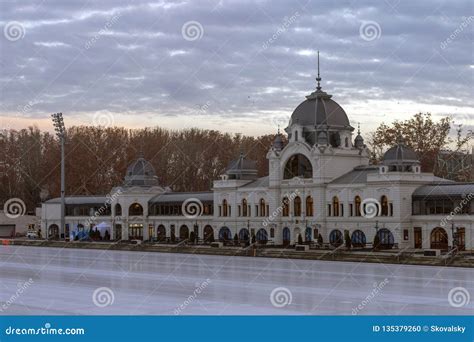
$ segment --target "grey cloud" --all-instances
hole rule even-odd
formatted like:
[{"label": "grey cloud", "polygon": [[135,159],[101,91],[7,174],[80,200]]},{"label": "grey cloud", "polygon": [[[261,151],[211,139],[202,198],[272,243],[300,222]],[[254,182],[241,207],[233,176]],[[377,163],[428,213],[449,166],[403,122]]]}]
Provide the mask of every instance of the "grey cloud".
[{"label": "grey cloud", "polygon": [[[200,103],[212,102],[207,114],[225,117],[242,117],[251,113],[265,113],[275,111],[292,111],[315,86],[316,61],[314,55],[304,56],[297,52],[321,50],[323,85],[341,104],[373,99],[398,101],[403,100],[472,108],[472,57],[470,48],[473,22],[443,49],[440,45],[471,15],[472,8],[469,1],[458,1],[455,6],[448,1],[389,2],[348,2],[311,1],[307,2],[267,1],[209,1],[169,3],[145,1],[66,2],[62,1],[10,2],[1,4],[0,22],[3,26],[12,20],[25,24],[25,38],[12,42],[1,37],[0,43],[2,111],[7,115],[42,117],[61,108],[65,112],[91,112],[109,110],[121,113],[157,112],[169,116],[195,112]],[[198,21],[205,30],[201,39],[194,41],[184,40],[181,33],[182,24],[192,20]],[[369,42],[360,38],[359,29],[363,21],[376,21],[381,27],[381,37]],[[281,26],[293,15],[297,19],[281,33]],[[27,112],[18,113],[18,108],[30,102],[35,102]],[[185,51],[173,55],[170,51]]]}]

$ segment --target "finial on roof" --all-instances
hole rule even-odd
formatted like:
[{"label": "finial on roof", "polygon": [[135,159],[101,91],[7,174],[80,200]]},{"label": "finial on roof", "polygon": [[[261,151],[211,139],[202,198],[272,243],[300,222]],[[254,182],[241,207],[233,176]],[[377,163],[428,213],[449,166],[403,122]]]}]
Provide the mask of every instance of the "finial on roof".
[{"label": "finial on roof", "polygon": [[358,135],[360,135],[360,122],[358,122]]},{"label": "finial on roof", "polygon": [[320,72],[320,63],[319,54],[319,50],[317,51],[318,59],[317,57],[318,71],[318,75],[316,79],[317,81],[317,90],[321,90],[320,81],[321,81]]},{"label": "finial on roof", "polygon": [[277,133],[279,136],[280,132],[280,126],[278,123],[278,128]]}]

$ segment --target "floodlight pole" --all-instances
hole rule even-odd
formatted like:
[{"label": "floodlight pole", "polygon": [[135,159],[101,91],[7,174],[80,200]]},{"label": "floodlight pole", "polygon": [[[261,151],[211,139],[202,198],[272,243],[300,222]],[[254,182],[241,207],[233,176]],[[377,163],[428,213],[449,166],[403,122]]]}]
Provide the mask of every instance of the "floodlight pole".
[{"label": "floodlight pole", "polygon": [[56,134],[60,141],[61,147],[61,219],[59,235],[60,239],[65,233],[65,128],[62,113],[56,113],[52,115],[53,121],[55,128]]},{"label": "floodlight pole", "polygon": [[65,232],[65,144],[64,133],[60,139],[61,143],[61,221],[60,238],[64,236]]}]

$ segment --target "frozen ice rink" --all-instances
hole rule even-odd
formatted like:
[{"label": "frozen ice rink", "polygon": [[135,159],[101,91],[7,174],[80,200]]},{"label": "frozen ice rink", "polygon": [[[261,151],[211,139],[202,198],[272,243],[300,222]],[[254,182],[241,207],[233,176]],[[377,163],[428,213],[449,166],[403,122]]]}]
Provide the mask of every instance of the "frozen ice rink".
[{"label": "frozen ice rink", "polygon": [[[178,314],[187,315],[277,314],[346,315],[357,314],[404,315],[473,314],[474,308],[473,300],[460,307],[455,307],[467,295],[474,298],[474,269],[419,266],[257,258],[96,250],[11,246],[0,246],[0,314],[45,315],[83,314],[168,315]],[[448,297],[450,290],[461,286],[465,291],[458,293],[453,306]]]}]

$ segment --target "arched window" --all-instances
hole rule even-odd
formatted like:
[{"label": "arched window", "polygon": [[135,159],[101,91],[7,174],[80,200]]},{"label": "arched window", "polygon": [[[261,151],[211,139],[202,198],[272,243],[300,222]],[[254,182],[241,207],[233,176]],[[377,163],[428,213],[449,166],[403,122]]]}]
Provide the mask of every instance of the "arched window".
[{"label": "arched window", "polygon": [[355,208],[355,216],[361,216],[361,200],[360,196],[356,196],[354,200]]},{"label": "arched window", "polygon": [[296,154],[291,156],[286,163],[284,171],[284,179],[291,179],[295,177],[306,178],[312,178],[312,174],[313,172],[311,163],[308,158],[301,154]]},{"label": "arched window", "polygon": [[393,247],[394,243],[394,237],[390,230],[385,228],[381,228],[383,229],[378,230],[377,234],[379,238],[379,247],[382,249],[390,249]]},{"label": "arched window", "polygon": [[339,211],[339,200],[337,196],[334,196],[332,202],[333,212],[333,216],[339,216],[340,212]]},{"label": "arched window", "polygon": [[347,136],[345,139],[345,147],[349,147],[349,140]]},{"label": "arched window", "polygon": [[288,197],[284,197],[282,201],[282,216],[286,216],[285,217],[289,216],[289,201]]},{"label": "arched window", "polygon": [[143,207],[138,203],[133,203],[129,208],[129,216],[142,216],[143,214]]},{"label": "arched window", "polygon": [[343,235],[341,231],[336,229],[334,230],[332,230],[329,237],[330,244],[335,247],[342,245],[343,241]]},{"label": "arched window", "polygon": [[294,200],[294,216],[297,217],[301,216],[301,199],[298,195]]},{"label": "arched window", "polygon": [[219,231],[219,240],[224,242],[227,241],[231,240],[231,238],[232,238],[230,229],[227,227],[222,227]]},{"label": "arched window", "polygon": [[267,216],[266,209],[266,204],[264,199],[262,197],[259,202],[259,208],[260,216],[264,217]]},{"label": "arched window", "polygon": [[228,216],[228,206],[227,201],[225,198],[222,202],[222,216]]},{"label": "arched window", "polygon": [[115,206],[115,216],[121,216],[122,214],[122,208],[120,204],[118,202]]},{"label": "arched window", "polygon": [[381,216],[388,216],[388,201],[387,196],[383,195],[381,198]]},{"label": "arched window", "polygon": [[249,240],[249,232],[247,228],[241,228],[239,232],[239,239],[241,242],[245,242]]},{"label": "arched window", "polygon": [[244,217],[248,216],[248,208],[247,201],[244,197],[244,199],[242,199],[242,216],[244,216]]},{"label": "arched window", "polygon": [[267,231],[263,228],[262,228],[257,231],[256,240],[258,243],[262,244],[266,244],[268,240],[268,236]]},{"label": "arched window", "polygon": [[365,247],[366,243],[366,237],[364,233],[360,230],[355,230],[352,234],[351,238],[352,244],[355,247]]},{"label": "arched window", "polygon": [[306,216],[313,216],[313,198],[311,196],[307,196],[306,201]]}]

